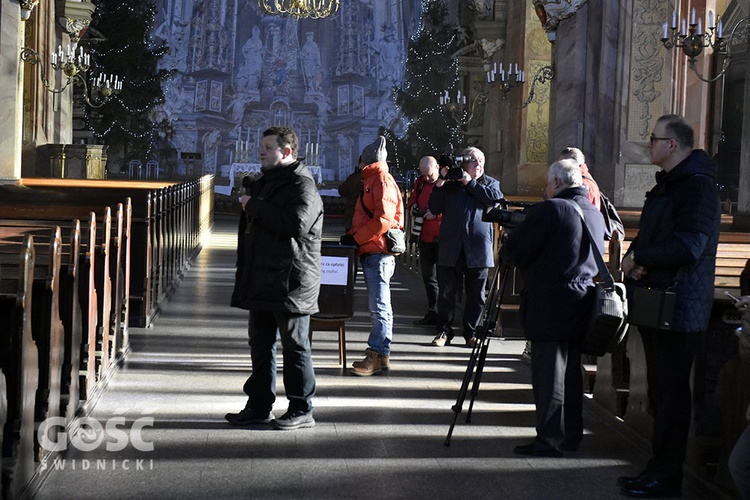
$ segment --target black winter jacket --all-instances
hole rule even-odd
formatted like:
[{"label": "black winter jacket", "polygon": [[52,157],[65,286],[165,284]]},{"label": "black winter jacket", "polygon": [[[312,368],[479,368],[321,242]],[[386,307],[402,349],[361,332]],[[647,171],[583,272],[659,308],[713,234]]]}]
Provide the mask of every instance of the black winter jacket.
[{"label": "black winter jacket", "polygon": [[526,338],[532,341],[570,341],[579,339],[586,333],[593,305],[594,278],[599,272],[580,214],[569,200],[573,201],[581,207],[589,230],[595,241],[596,248],[601,252],[604,246],[604,220],[598,209],[589,201],[586,188],[582,186],[563,190],[553,198],[536,204],[528,209],[526,219],[509,233],[508,237],[501,247],[501,258],[512,261],[522,274],[524,286],[521,295],[521,306],[520,313]]},{"label": "black winter jacket", "polygon": [[[634,252],[636,264],[646,267],[647,273],[641,280],[625,280],[629,288],[642,286],[665,289],[676,285],[677,294],[673,324],[673,330],[680,332],[703,332],[707,328],[713,302],[715,262],[721,214],[718,190],[715,182],[716,166],[703,150],[694,150],[689,157],[669,171],[659,171],[656,175],[656,184],[647,194],[640,220],[638,234],[629,247]],[[685,270],[678,278],[679,269]]]},{"label": "black winter jacket", "polygon": [[266,310],[283,311],[294,314],[313,314],[318,312],[318,300],[321,266],[321,237],[323,221],[323,205],[316,184],[307,167],[296,161],[292,165],[263,170],[263,176],[249,187],[251,197],[245,207],[246,226],[239,236],[237,270],[234,290],[231,301],[231,306],[251,310]]}]

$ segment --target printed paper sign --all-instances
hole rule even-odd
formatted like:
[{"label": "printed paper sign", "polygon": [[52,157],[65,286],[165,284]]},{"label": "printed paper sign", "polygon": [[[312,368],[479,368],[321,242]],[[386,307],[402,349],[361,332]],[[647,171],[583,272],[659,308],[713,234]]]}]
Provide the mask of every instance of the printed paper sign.
[{"label": "printed paper sign", "polygon": [[347,284],[348,266],[348,257],[322,256],[321,259],[321,285],[327,285],[346,286]]}]

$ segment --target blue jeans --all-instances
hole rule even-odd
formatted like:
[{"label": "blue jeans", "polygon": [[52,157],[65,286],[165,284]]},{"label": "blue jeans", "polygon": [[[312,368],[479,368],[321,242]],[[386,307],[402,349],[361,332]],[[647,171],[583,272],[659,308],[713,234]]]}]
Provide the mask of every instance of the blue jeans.
[{"label": "blue jeans", "polygon": [[372,328],[368,340],[368,345],[371,350],[383,355],[389,356],[393,333],[393,315],[391,301],[390,280],[395,270],[395,256],[388,254],[381,254],[375,253],[361,256],[361,262],[368,293],[368,303],[372,324]]},{"label": "blue jeans", "polygon": [[280,335],[283,352],[283,380],[290,411],[312,411],[312,400],[316,387],[309,338],[310,315],[291,314],[281,311],[249,311],[249,344],[251,349],[252,373],[245,383],[243,389],[249,397],[249,408],[259,413],[270,412],[276,397],[276,338]]}]

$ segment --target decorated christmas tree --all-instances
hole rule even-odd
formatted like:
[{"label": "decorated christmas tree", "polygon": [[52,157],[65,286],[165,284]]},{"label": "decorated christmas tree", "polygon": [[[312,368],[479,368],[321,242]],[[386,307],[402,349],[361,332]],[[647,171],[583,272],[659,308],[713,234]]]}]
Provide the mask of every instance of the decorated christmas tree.
[{"label": "decorated christmas tree", "polygon": [[457,62],[451,57],[458,48],[458,40],[454,27],[449,25],[448,9],[444,0],[432,0],[424,5],[421,28],[411,39],[406,60],[404,80],[401,87],[395,88],[395,99],[402,112],[410,120],[405,137],[401,139],[410,144],[417,157],[442,154],[455,135],[456,122],[450,119],[439,103],[445,91],[454,87],[457,79]]},{"label": "decorated christmas tree", "polygon": [[86,123],[99,143],[109,145],[109,159],[119,158],[126,161],[133,158],[144,159],[153,158],[158,139],[168,136],[171,130],[169,122],[155,117],[153,110],[165,100],[161,82],[170,77],[172,72],[158,68],[158,61],[169,49],[164,43],[156,44],[151,35],[156,13],[155,3],[150,0],[99,0],[91,24],[90,35],[87,42],[91,55],[90,77],[95,80],[99,74],[106,76],[116,75],[122,82],[122,91],[113,95],[101,108],[86,108]]}]

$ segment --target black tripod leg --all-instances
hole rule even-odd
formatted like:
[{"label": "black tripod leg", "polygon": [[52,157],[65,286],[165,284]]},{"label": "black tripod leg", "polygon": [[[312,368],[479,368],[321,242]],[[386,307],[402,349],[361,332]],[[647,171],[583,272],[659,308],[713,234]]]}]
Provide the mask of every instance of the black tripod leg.
[{"label": "black tripod leg", "polygon": [[470,403],[467,411],[466,422],[471,424],[471,416],[474,403],[480,387],[481,381],[489,346],[489,337],[486,336],[481,343],[481,348],[477,362],[476,373],[475,373],[470,396]]},{"label": "black tripod leg", "polygon": [[452,411],[455,413],[447,435],[444,445],[449,448],[451,438],[458,416],[462,411],[464,401],[468,392],[469,385],[471,381],[475,366],[476,366],[480,351],[480,345],[478,342],[472,349],[469,361],[462,382],[457,401],[452,407]]}]

